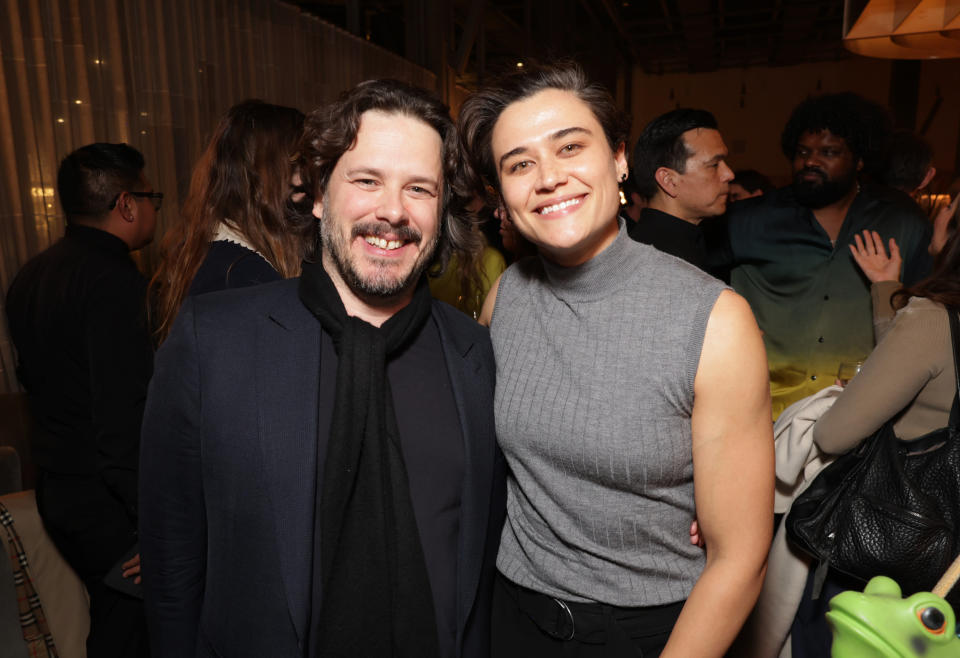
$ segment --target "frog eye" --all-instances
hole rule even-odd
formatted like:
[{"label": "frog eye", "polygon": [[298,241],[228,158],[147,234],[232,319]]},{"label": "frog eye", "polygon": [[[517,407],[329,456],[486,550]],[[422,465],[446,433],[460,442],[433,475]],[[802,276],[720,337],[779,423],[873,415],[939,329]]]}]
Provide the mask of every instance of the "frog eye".
[{"label": "frog eye", "polygon": [[946,618],[943,612],[935,607],[931,606],[918,610],[917,614],[924,627],[934,634],[939,635],[943,634],[946,629]]}]

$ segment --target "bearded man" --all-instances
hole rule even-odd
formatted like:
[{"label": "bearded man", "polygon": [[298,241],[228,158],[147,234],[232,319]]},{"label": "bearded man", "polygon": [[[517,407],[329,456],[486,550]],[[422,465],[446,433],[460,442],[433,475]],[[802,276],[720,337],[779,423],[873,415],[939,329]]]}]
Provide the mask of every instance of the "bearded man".
[{"label": "bearded man", "polygon": [[459,252],[462,263],[476,236],[464,217],[456,133],[445,107],[426,92],[395,81],[369,81],[345,93],[337,102],[308,116],[301,148],[301,172],[320,221],[321,249],[317,262],[305,262],[300,278],[189,299],[159,352],[144,419],[142,446],[141,527],[145,598],[154,657],[212,656],[481,658],[489,655],[490,606],[496,551],[505,512],[505,467],[495,441],[492,399],[495,369],[487,330],[451,307],[431,300],[425,270]]},{"label": "bearded man", "polygon": [[733,288],[747,299],[764,334],[770,370],[774,418],[788,405],[835,382],[839,363],[864,360],[874,346],[871,293],[879,304],[888,304],[890,286],[872,285],[853,260],[851,245],[866,238],[869,248],[882,250],[893,241],[903,258],[902,282],[910,286],[929,272],[931,263],[927,248],[930,238],[930,224],[916,206],[897,192],[861,181],[861,174],[878,165],[890,129],[886,110],[850,92],[810,98],[795,108],[780,138],[783,152],[792,163],[793,184],[769,194],[730,206],[728,229]]}]

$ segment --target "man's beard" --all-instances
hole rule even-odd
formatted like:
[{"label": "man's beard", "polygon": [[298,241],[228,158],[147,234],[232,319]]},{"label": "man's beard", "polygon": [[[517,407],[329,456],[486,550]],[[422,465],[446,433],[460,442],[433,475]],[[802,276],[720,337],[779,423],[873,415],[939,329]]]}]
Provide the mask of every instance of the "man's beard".
[{"label": "man's beard", "polygon": [[[414,287],[423,272],[431,263],[439,241],[439,231],[429,244],[422,244],[422,234],[417,230],[409,226],[392,227],[381,222],[372,222],[352,225],[348,241],[344,240],[342,232],[336,230],[337,221],[325,206],[320,223],[321,249],[328,254],[344,281],[353,292],[363,297],[388,298],[396,296]],[[406,241],[421,244],[421,251],[407,275],[394,272],[396,265],[375,264],[373,276],[364,277],[357,268],[350,250],[350,244],[359,236],[378,236],[387,234]]]},{"label": "man's beard", "polygon": [[[804,168],[794,173],[793,190],[797,201],[801,206],[816,210],[835,203],[847,195],[856,184],[857,172],[853,168],[844,176],[837,178],[831,179],[821,170],[814,168]],[[820,175],[820,180],[803,180],[803,174],[814,173]]]}]

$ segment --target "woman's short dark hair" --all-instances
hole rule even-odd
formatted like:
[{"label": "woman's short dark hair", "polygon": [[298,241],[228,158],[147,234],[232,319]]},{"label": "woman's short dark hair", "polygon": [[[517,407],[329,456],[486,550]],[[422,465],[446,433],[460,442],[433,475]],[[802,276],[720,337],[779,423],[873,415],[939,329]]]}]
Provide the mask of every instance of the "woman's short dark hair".
[{"label": "woman's short dark hair", "polygon": [[363,113],[373,111],[403,115],[422,121],[434,129],[441,137],[443,180],[440,214],[440,235],[432,272],[444,271],[452,254],[456,253],[458,266],[465,269],[467,279],[471,277],[482,249],[480,234],[474,228],[474,216],[466,209],[474,194],[458,149],[456,129],[446,106],[430,92],[396,80],[381,79],[366,81],[343,93],[334,103],[313,111],[307,116],[300,148],[301,174],[306,188],[315,199],[322,199],[333,171],[341,156],[355,145]]},{"label": "woman's short dark hair", "polygon": [[852,92],[844,92],[813,97],[802,102],[795,108],[788,121],[781,136],[781,149],[788,159],[794,158],[800,137],[807,133],[818,133],[825,130],[843,139],[855,157],[863,160],[864,168],[869,172],[873,172],[879,164],[887,146],[892,124],[889,113],[883,107]]},{"label": "woman's short dark hair", "polygon": [[630,117],[617,107],[608,90],[601,85],[589,81],[580,66],[568,61],[550,65],[530,65],[509,73],[469,96],[461,107],[458,122],[462,146],[477,174],[488,184],[499,190],[499,182],[492,152],[492,131],[499,117],[507,106],[543,91],[553,89],[574,92],[581,101],[588,105],[603,129],[610,148],[615,151],[629,137]]},{"label": "woman's short dark hair", "polygon": [[61,203],[68,221],[75,217],[90,220],[105,217],[111,209],[110,205],[121,192],[134,190],[138,183],[145,164],[143,155],[135,148],[124,143],[94,143],[79,148],[67,155],[60,163],[57,179],[57,186]]},{"label": "woman's short dark hair", "polygon": [[657,117],[646,126],[638,139],[633,156],[633,172],[634,180],[641,195],[650,200],[660,190],[655,178],[656,171],[661,167],[666,167],[674,170],[681,174],[685,172],[686,161],[693,154],[683,139],[683,134],[690,130],[705,128],[715,130],[719,127],[714,116],[706,110],[687,108],[678,108]]}]

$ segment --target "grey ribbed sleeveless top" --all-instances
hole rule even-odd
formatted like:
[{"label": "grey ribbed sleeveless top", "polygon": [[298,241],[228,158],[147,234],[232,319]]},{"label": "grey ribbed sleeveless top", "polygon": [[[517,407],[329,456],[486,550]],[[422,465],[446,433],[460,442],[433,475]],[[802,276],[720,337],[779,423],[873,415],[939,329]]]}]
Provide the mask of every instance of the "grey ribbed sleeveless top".
[{"label": "grey ribbed sleeveless top", "polygon": [[497,367],[495,406],[497,435],[509,464],[507,516],[497,562],[498,568],[510,581],[549,595],[576,601],[595,601],[630,607],[655,605],[684,600],[706,564],[703,550],[689,544],[689,526],[695,516],[690,415],[693,407],[693,386],[708,317],[724,285],[687,263],[628,238],[622,223],[616,242],[586,264],[571,268],[559,267],[537,257],[518,262],[505,271],[499,285],[491,327]]}]

